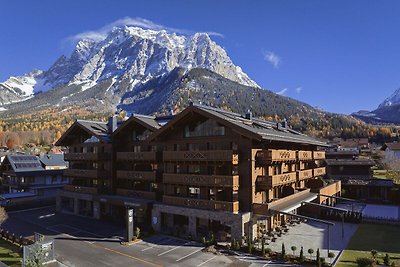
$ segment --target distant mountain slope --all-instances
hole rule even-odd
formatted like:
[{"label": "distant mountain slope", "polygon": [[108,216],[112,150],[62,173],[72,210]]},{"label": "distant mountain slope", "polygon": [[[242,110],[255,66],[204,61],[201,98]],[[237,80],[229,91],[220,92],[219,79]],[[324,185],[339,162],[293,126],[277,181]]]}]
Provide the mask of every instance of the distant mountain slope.
[{"label": "distant mountain slope", "polygon": [[268,90],[243,85],[225,78],[218,74],[206,69],[197,68],[193,69],[188,72],[181,68],[176,68],[170,74],[154,79],[138,87],[136,90],[128,92],[122,97],[119,109],[134,113],[155,114],[164,114],[172,112],[178,112],[187,105],[191,101],[217,107],[228,109],[237,112],[245,113],[247,110],[251,110],[255,116],[273,116],[277,114],[281,117],[288,117],[293,114],[315,117],[321,116],[324,113],[306,104],[290,98],[278,95]]},{"label": "distant mountain slope", "polygon": [[377,124],[387,123],[391,123],[400,124],[400,87],[389,97],[384,100],[378,107],[378,108],[372,111],[359,111],[352,114],[353,116],[366,122]]}]

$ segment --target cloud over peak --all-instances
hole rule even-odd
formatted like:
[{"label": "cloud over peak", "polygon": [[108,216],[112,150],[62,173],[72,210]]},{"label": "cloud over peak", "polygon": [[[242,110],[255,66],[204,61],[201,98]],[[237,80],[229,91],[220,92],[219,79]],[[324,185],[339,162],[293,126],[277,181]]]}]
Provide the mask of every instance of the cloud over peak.
[{"label": "cloud over peak", "polygon": [[[73,36],[68,37],[67,40],[70,41],[75,42],[82,39],[87,39],[95,41],[99,41],[104,40],[109,32],[116,27],[128,26],[132,26],[150,30],[161,31],[159,30],[164,30],[168,32],[173,32],[179,34],[186,35],[190,35],[196,33],[193,31],[184,29],[169,27],[165,26],[143,18],[138,17],[134,18],[128,17],[124,17],[126,18],[119,19],[96,30],[91,31],[87,31],[79,33]],[[217,32],[211,31],[209,32],[204,32],[211,36],[225,37],[224,35]]]}]

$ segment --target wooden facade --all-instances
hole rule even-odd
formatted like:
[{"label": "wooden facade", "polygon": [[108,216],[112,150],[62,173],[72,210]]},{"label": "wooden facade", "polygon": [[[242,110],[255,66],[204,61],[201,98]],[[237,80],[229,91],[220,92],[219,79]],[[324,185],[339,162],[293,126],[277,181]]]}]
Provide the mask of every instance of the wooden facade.
[{"label": "wooden facade", "polygon": [[[233,236],[243,236],[245,221],[251,224],[258,219],[252,216],[255,205],[270,205],[307,189],[308,181],[319,179],[325,175],[325,167],[321,167],[326,153],[317,149],[325,144],[296,133],[288,128],[282,128],[271,123],[206,107],[190,106],[179,114],[170,119],[168,123],[162,124],[154,117],[134,115],[115,130],[107,133],[105,138],[97,138],[100,142],[87,144],[87,140],[93,139],[85,130],[80,130],[79,125],[71,126],[79,129],[68,130],[58,143],[70,147],[64,158],[70,162],[70,168],[64,174],[74,178],[72,185],[64,187],[65,191],[77,193],[98,195],[102,199],[106,200],[108,195],[127,197],[133,202],[143,199],[153,202],[152,227],[159,231],[175,225],[181,225],[194,236],[198,233],[196,229],[204,227],[210,230],[230,229]],[[99,210],[108,210],[104,203],[97,203]],[[272,228],[275,222],[271,219],[269,224]],[[100,218],[101,214],[94,213],[94,217]],[[238,225],[228,223],[236,220]],[[254,129],[249,129],[249,125],[254,125]],[[260,126],[264,132],[260,134]]]}]

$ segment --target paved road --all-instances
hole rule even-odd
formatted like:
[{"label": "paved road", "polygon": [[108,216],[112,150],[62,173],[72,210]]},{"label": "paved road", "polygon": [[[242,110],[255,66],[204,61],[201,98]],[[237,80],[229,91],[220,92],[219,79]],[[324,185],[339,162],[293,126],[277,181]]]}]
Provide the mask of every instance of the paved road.
[{"label": "paved road", "polygon": [[53,207],[9,213],[9,218],[3,227],[20,235],[30,236],[37,232],[44,234],[46,239],[55,241],[55,251],[57,260],[64,266],[88,267],[95,266],[136,266],[140,267],[159,266],[181,266],[209,267],[216,266],[243,267],[247,266],[256,267],[273,265],[278,266],[289,266],[278,262],[274,262],[244,254],[239,254],[231,256],[203,252],[204,245],[196,242],[178,239],[173,237],[162,235],[154,235],[139,242],[128,246],[119,244],[125,233],[122,227],[92,219],[56,213]]}]

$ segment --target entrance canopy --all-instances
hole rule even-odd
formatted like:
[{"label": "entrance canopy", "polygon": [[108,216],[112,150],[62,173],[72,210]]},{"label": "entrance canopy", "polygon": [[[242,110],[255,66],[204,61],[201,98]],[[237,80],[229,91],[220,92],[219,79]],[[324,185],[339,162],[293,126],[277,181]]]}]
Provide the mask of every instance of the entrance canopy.
[{"label": "entrance canopy", "polygon": [[303,191],[297,194],[284,198],[283,198],[285,201],[280,202],[272,206],[271,204],[270,209],[271,211],[289,213],[301,207],[304,202],[310,202],[318,198],[318,193],[313,193],[308,190],[307,191]]}]

